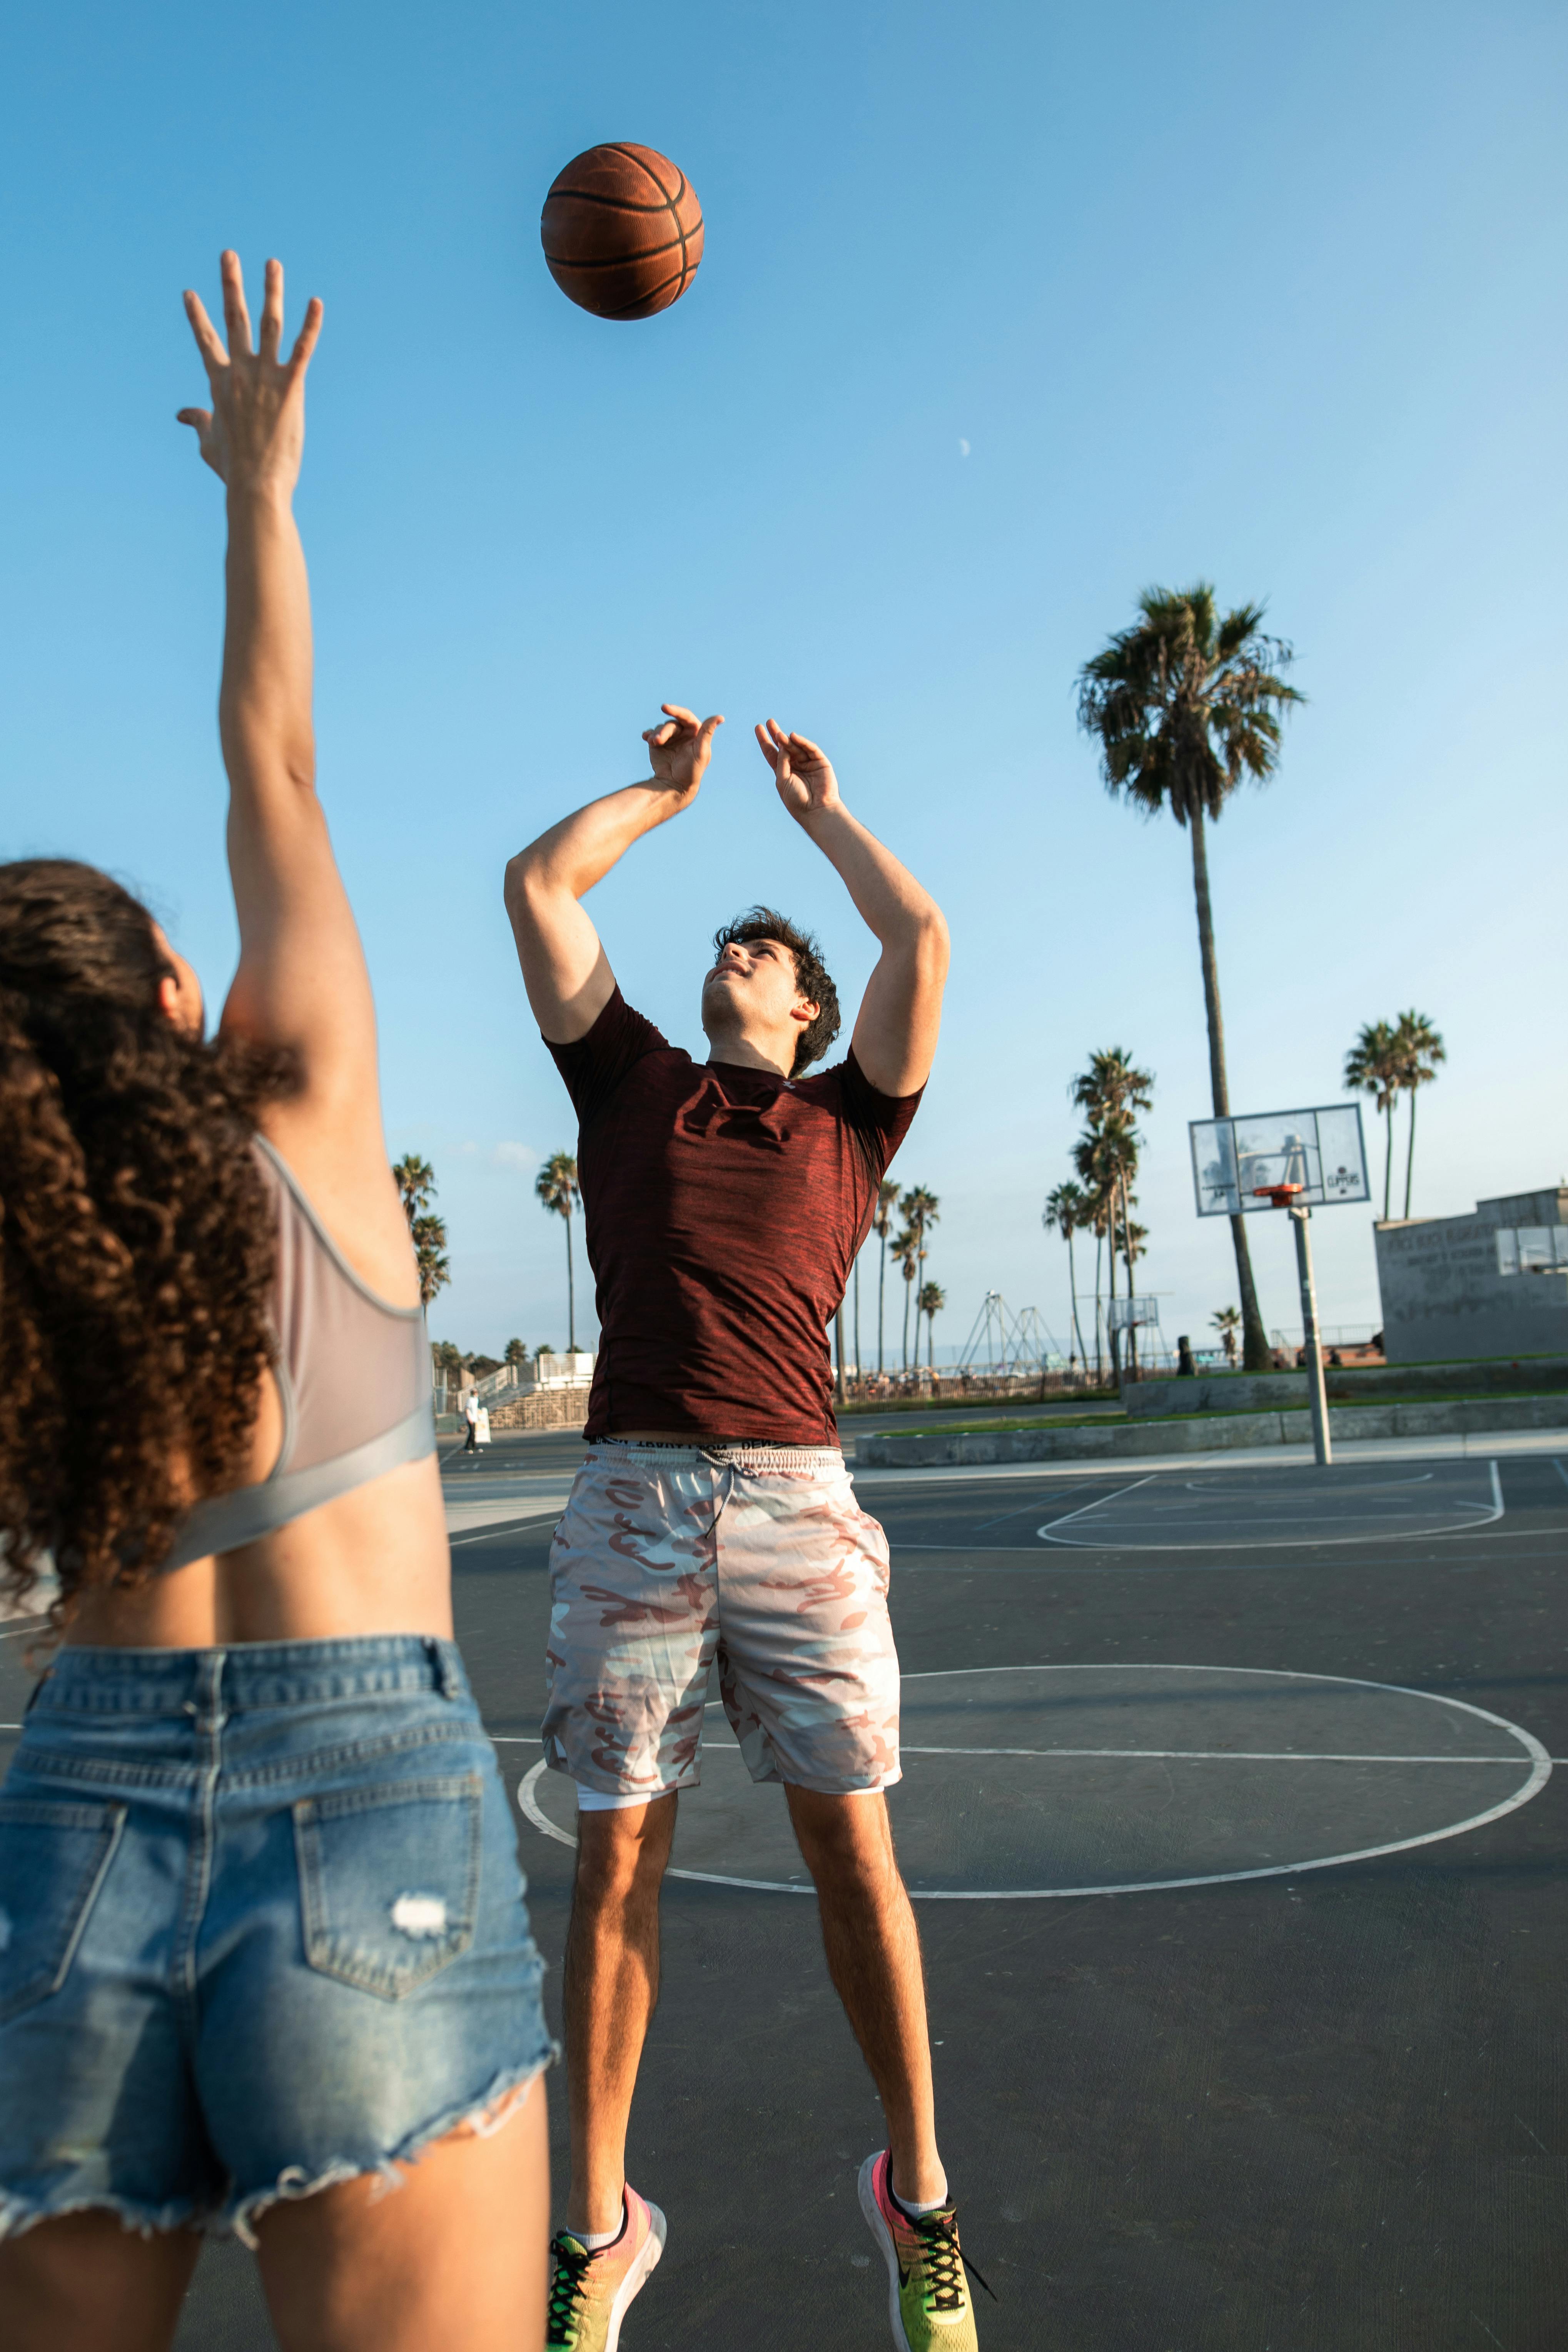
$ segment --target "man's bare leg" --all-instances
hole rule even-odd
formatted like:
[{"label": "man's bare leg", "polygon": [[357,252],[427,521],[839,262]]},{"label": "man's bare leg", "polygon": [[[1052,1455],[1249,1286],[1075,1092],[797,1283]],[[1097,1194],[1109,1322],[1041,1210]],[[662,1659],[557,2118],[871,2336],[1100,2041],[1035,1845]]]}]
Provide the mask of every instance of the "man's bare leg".
[{"label": "man's bare leg", "polygon": [[577,1862],[563,1973],[571,2151],[567,2227],[597,2234],[618,2229],[622,2216],[626,2130],[642,2050],[658,1994],[659,1972],[658,1898],[673,1838],[678,1799],[673,1793],[638,1807],[579,1814]]},{"label": "man's bare leg", "polygon": [[879,1793],[831,1797],[790,1784],[785,1790],[797,1841],[816,1888],[828,1969],[880,2095],[887,2124],[894,2194],[911,2205],[928,2204],[943,2194],[944,2177],[934,2134],[934,2104],[922,1969],[916,1921],[895,1857],[885,1799]]}]

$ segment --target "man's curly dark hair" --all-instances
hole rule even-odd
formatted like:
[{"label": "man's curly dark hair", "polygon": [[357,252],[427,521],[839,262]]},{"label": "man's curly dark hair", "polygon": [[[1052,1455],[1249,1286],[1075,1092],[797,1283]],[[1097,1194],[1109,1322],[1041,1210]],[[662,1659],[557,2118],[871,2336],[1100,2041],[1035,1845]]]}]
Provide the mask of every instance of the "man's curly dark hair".
[{"label": "man's curly dark hair", "polygon": [[169,965],[149,911],[110,877],[75,860],[31,859],[0,865],[0,1545],[5,1591],[25,1600],[51,1555],[62,1589],[50,1614],[58,1630],[89,1588],[141,1582],[161,1561],[189,1504],[244,1475],[262,1379],[272,1352],[268,1309],[276,1246],[274,1214],[252,1147],[258,1106],[289,1086],[288,1057],[231,1042],[207,1043],[177,1028],[158,1000]]},{"label": "man's curly dark hair", "polygon": [[805,998],[818,1004],[817,1015],[799,1035],[790,1075],[795,1078],[825,1054],[838,1034],[841,1024],[837,989],[823,962],[816,936],[799,929],[777,910],[757,904],[714,934],[715,956],[731,943],[744,945],[763,939],[776,941],[787,948],[793,957],[797,983]]}]

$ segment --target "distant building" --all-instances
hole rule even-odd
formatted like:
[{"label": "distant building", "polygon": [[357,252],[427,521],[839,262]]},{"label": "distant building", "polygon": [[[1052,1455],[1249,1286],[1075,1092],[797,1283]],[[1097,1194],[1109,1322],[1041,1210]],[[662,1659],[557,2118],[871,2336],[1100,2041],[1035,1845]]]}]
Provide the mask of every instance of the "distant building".
[{"label": "distant building", "polygon": [[1480,1202],[1472,1215],[1378,1223],[1374,1232],[1386,1358],[1389,1363],[1568,1353],[1568,1185]]}]

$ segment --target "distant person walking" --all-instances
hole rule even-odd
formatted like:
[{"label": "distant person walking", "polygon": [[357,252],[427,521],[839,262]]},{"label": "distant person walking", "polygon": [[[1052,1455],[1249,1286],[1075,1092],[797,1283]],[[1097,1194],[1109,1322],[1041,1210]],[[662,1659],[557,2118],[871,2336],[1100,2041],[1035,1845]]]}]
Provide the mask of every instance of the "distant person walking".
[{"label": "distant person walking", "polygon": [[[211,383],[212,409],[183,412],[228,493],[227,611],[220,714],[239,965],[212,1042],[196,977],[144,907],[101,871],[64,858],[0,864],[0,1543],[8,1597],[26,1601],[53,1557],[60,1648],[32,1697],[0,1806],[0,2328],[6,2352],[156,2352],[173,2338],[205,2231],[232,2231],[252,2247],[283,2352],[537,2352],[542,2335],[549,2213],[543,2071],[550,2055],[507,1799],[452,1637],[449,1565],[417,1270],[383,1138],[373,993],[314,783],[310,603],[291,499],[303,442],[304,373],[321,320],[313,303],[291,357],[280,359],[283,272],[270,262],[255,351],[237,256],[222,260],[227,352],[193,294],[185,305]],[[94,394],[120,431],[112,359]]]},{"label": "distant person walking", "polygon": [[466,1423],[466,1438],[462,1451],[464,1454],[477,1454],[479,1447],[479,1406],[476,1388],[471,1386],[465,1392],[462,1407],[463,1415]]}]

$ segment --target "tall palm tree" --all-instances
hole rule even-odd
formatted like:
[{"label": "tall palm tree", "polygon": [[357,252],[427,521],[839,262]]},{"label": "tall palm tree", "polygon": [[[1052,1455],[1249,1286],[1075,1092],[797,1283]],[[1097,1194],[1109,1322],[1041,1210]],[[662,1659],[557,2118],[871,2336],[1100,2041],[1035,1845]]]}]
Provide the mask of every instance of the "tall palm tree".
[{"label": "tall palm tree", "polygon": [[[1073,1149],[1074,1163],[1095,1208],[1097,1235],[1102,1235],[1107,1244],[1110,1297],[1113,1306],[1117,1297],[1117,1262],[1120,1255],[1125,1263],[1125,1233],[1131,1181],[1137,1170],[1140,1140],[1130,1116],[1124,1110],[1089,1127]],[[1112,1379],[1121,1376],[1120,1335],[1112,1316],[1110,1337]]]},{"label": "tall palm tree", "polygon": [[[1279,675],[1294,658],[1289,646],[1262,633],[1263,605],[1250,603],[1219,616],[1212,584],[1200,583],[1184,591],[1148,590],[1139,598],[1140,620],[1116,635],[1079,673],[1078,717],[1081,727],[1099,740],[1105,786],[1149,814],[1164,807],[1190,834],[1208,1035],[1214,1114],[1229,1116],[1229,1099],[1206,855],[1205,823],[1215,821],[1242,780],[1268,781],[1278,764],[1283,711],[1305,698]],[[1267,1370],[1270,1356],[1256,1291],[1243,1215],[1230,1218],[1241,1298],[1247,1369]]]},{"label": "tall palm tree", "polygon": [[[1136,1067],[1126,1049],[1119,1046],[1092,1053],[1089,1066],[1069,1085],[1069,1097],[1088,1116],[1085,1150],[1098,1180],[1108,1187],[1108,1218],[1112,1237],[1110,1258],[1111,1297],[1115,1297],[1115,1261],[1119,1245],[1127,1268],[1129,1297],[1135,1293],[1133,1267],[1138,1252],[1128,1248],[1131,1184],[1137,1170],[1142,1140],[1131,1120],[1132,1111],[1152,1109],[1154,1076]],[[1111,1334],[1112,1372],[1121,1370],[1118,1334]],[[1136,1330],[1130,1336],[1132,1363],[1137,1365]]]},{"label": "tall palm tree", "polygon": [[918,1236],[913,1227],[905,1227],[891,1244],[890,1255],[901,1271],[905,1285],[901,1360],[903,1373],[907,1376],[910,1368],[909,1349],[909,1327],[910,1302],[918,1267]]},{"label": "tall palm tree", "polygon": [[1089,1196],[1081,1186],[1071,1180],[1061,1182],[1047,1195],[1042,1217],[1043,1226],[1065,1238],[1068,1251],[1072,1323],[1080,1361],[1087,1371],[1087,1362],[1078,1309],[1073,1241],[1077,1232],[1087,1229],[1090,1222]]},{"label": "tall palm tree", "polygon": [[940,1221],[940,1202],[925,1186],[916,1185],[905,1192],[900,1204],[901,1214],[916,1237],[916,1257],[915,1278],[922,1281],[927,1253],[927,1234],[930,1227]]},{"label": "tall palm tree", "polygon": [[1447,1061],[1446,1047],[1443,1039],[1427,1016],[1412,1010],[1400,1014],[1394,1032],[1394,1042],[1400,1066],[1399,1086],[1410,1095],[1410,1115],[1404,1215],[1410,1219],[1417,1089],[1435,1079],[1438,1066]]},{"label": "tall palm tree", "polygon": [[535,1187],[537,1198],[547,1211],[561,1215],[565,1223],[569,1297],[569,1351],[575,1352],[574,1304],[574,1282],[572,1241],[572,1220],[574,1203],[581,1198],[575,1157],[560,1151],[547,1160],[539,1171]]},{"label": "tall palm tree", "polygon": [[506,1344],[503,1353],[503,1362],[510,1369],[516,1370],[526,1365],[528,1359],[526,1346],[521,1338],[511,1338]]},{"label": "tall palm tree", "polygon": [[1241,1325],[1241,1315],[1235,1306],[1228,1306],[1215,1314],[1211,1319],[1220,1335],[1222,1346],[1228,1364],[1234,1365],[1237,1354],[1237,1334]]},{"label": "tall palm tree", "polygon": [[449,1265],[446,1252],[447,1234],[445,1221],[426,1207],[437,1190],[431,1164],[412,1152],[393,1165],[415,1249],[421,1303],[427,1309],[439,1289],[450,1281]]},{"label": "tall palm tree", "polygon": [[1345,1060],[1343,1080],[1347,1087],[1373,1096],[1378,1112],[1385,1118],[1385,1173],[1384,1222],[1390,1221],[1394,1107],[1402,1082],[1402,1059],[1395,1029],[1385,1020],[1364,1024]]},{"label": "tall palm tree", "polygon": [[878,1306],[879,1324],[878,1370],[879,1378],[884,1371],[884,1317],[886,1265],[892,1213],[898,1201],[900,1188],[898,1180],[885,1178],[879,1183],[877,1203],[872,1216],[871,1228],[879,1235],[880,1244]]},{"label": "tall palm tree", "polygon": [[[945,1307],[946,1302],[944,1291],[935,1282],[929,1282],[921,1286],[918,1295],[918,1312],[928,1319],[928,1369],[934,1375],[934,1316]],[[918,1354],[918,1334],[917,1330],[917,1358]]]}]

